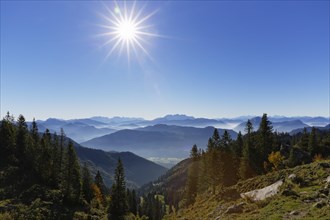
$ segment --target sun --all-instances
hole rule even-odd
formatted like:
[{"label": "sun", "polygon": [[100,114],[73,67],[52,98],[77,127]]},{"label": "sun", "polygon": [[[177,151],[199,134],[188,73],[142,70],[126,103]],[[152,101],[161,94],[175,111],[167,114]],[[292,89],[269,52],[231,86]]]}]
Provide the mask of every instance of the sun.
[{"label": "sun", "polygon": [[157,11],[144,15],[142,9],[136,10],[136,2],[134,1],[129,9],[127,2],[120,2],[124,4],[120,6],[114,1],[115,7],[112,9],[106,6],[105,7],[107,10],[107,14],[101,16],[105,19],[105,24],[99,25],[106,30],[101,35],[106,37],[106,41],[103,46],[110,46],[110,50],[107,54],[106,58],[113,54],[115,51],[119,51],[119,55],[125,50],[127,55],[128,61],[133,52],[138,58],[141,52],[147,56],[152,59],[149,53],[146,48],[146,45],[150,42],[149,38],[154,37],[160,37],[149,29],[153,26],[149,24],[149,20]]},{"label": "sun", "polygon": [[117,34],[120,36],[121,40],[126,41],[132,41],[136,40],[137,32],[136,24],[130,21],[124,21],[120,23],[119,22],[117,29]]}]

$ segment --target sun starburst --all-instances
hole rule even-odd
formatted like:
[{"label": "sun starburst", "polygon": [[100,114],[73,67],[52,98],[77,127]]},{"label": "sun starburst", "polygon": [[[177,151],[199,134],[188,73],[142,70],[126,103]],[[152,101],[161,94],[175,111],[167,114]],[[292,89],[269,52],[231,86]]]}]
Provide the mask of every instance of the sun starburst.
[{"label": "sun starburst", "polygon": [[129,61],[132,52],[134,52],[137,56],[141,51],[151,59],[152,59],[146,48],[146,44],[148,44],[150,37],[158,37],[159,35],[155,34],[150,30],[152,26],[149,24],[147,24],[149,19],[157,12],[155,11],[146,15],[143,15],[143,8],[136,10],[136,2],[134,1],[129,9],[125,1],[121,7],[117,2],[114,2],[115,7],[112,9],[106,6],[107,11],[107,15],[102,15],[106,22],[107,23],[101,25],[106,31],[100,35],[107,37],[106,41],[103,46],[110,46],[109,52],[108,52],[106,57],[109,57],[114,51],[118,50],[120,55],[123,50],[126,51],[127,57]]}]

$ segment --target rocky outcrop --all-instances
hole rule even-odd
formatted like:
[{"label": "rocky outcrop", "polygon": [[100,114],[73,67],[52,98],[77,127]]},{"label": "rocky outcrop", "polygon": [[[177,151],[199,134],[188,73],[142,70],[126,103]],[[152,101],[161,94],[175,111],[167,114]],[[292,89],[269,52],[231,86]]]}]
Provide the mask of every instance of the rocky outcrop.
[{"label": "rocky outcrop", "polygon": [[252,199],[250,200],[256,201],[260,201],[272,196],[276,195],[279,191],[279,187],[283,184],[283,180],[280,180],[268,186],[261,189],[253,190],[245,193],[241,193],[240,196],[243,198]]}]

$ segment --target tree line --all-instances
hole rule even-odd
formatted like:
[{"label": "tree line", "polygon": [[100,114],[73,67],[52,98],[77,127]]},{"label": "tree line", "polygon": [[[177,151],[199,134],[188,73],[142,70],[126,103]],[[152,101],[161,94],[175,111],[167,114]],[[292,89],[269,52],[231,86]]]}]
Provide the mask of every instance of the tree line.
[{"label": "tree line", "polygon": [[34,119],[29,128],[23,115],[20,115],[16,121],[8,112],[0,123],[0,201],[10,202],[0,209],[0,217],[11,219],[57,219],[62,218],[66,219],[75,218],[81,219],[90,218],[129,219],[161,219],[163,215],[164,205],[156,195],[147,195],[143,197],[138,197],[134,189],[127,189],[123,164],[119,157],[114,174],[112,188],[107,188],[99,171],[93,177],[87,163],[80,164],[75,151],[74,143],[66,137],[62,128],[59,135],[55,133],[51,134],[47,128],[44,133],[40,133]]},{"label": "tree line", "polygon": [[313,127],[309,134],[306,128],[301,133],[291,136],[287,133],[282,133],[274,132],[272,125],[265,113],[262,117],[258,130],[254,130],[253,126],[250,120],[247,121],[245,129],[245,135],[239,132],[236,140],[232,139],[226,129],[221,137],[215,128],[213,135],[208,141],[206,151],[199,149],[195,144],[192,148],[190,158],[191,162],[189,166],[188,176],[185,189],[185,204],[188,205],[194,202],[197,194],[211,187],[213,193],[215,193],[216,187],[224,188],[236,184],[239,180],[243,180],[275,170],[307,163],[330,156],[330,131],[320,131]]}]

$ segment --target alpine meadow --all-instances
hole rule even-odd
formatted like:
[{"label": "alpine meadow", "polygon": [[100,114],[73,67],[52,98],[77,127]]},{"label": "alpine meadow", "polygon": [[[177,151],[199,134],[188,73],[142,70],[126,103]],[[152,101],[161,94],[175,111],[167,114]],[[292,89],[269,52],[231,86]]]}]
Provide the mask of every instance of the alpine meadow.
[{"label": "alpine meadow", "polygon": [[5,1],[0,2],[0,190],[0,219],[11,220],[57,219],[94,220],[210,220],[301,219],[330,220],[330,70],[329,55],[330,5],[328,0],[246,1],[117,1]]}]

